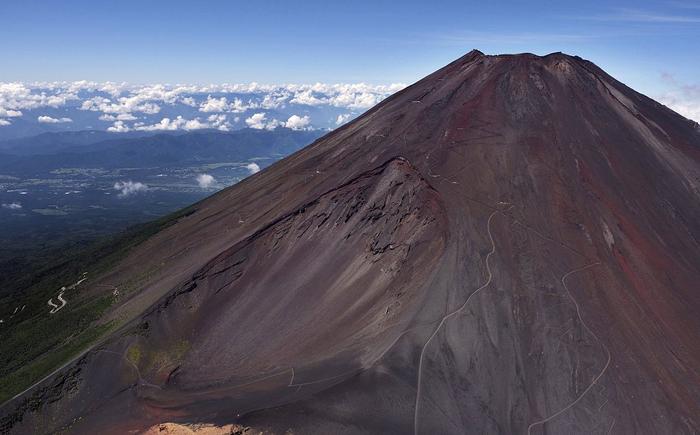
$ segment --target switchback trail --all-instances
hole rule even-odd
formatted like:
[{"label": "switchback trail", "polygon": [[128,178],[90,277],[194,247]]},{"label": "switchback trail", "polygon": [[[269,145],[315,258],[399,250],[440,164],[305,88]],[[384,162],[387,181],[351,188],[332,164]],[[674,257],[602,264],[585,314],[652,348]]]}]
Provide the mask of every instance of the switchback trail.
[{"label": "switchback trail", "polygon": [[487,231],[491,245],[491,251],[486,255],[485,262],[488,277],[485,283],[470,294],[462,305],[457,309],[444,316],[432,334],[425,343],[421,351],[419,360],[416,398],[414,409],[414,434],[418,435],[418,428],[419,408],[422,382],[422,367],[426,351],[429,345],[438,333],[447,320],[464,310],[473,296],[477,294],[490,285],[493,277],[490,267],[489,260],[491,256],[495,253],[496,249],[495,243],[492,235],[491,228],[492,219],[500,211],[496,210],[491,213],[487,222]]},{"label": "switchback trail", "polygon": [[611,362],[611,354],[608,348],[599,338],[587,325],[583,319],[581,314],[579,305],[571,293],[566,283],[567,278],[572,274],[583,271],[600,264],[600,262],[595,262],[570,271],[561,277],[561,282],[569,297],[575,306],[578,319],[580,323],[587,332],[595,338],[595,339],[605,351],[607,358],[606,362],[599,373],[593,379],[586,389],[584,389],[578,397],[570,403],[550,416],[534,422],[529,425],[526,434],[530,435],[533,428],[538,425],[543,425],[549,421],[566,412],[578,403],[597,383],[607,370]]}]

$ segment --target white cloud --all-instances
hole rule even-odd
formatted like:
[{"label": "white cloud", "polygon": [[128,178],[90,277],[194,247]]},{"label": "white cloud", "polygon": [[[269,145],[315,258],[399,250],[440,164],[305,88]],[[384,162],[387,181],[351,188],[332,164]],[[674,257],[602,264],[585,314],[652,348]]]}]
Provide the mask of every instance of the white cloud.
[{"label": "white cloud", "polygon": [[196,101],[191,97],[184,97],[180,99],[180,101],[181,103],[192,107],[196,107],[197,105]]},{"label": "white cloud", "polygon": [[115,121],[133,121],[137,119],[139,119],[138,118],[129,113],[122,113],[115,116],[116,115],[106,114],[106,113],[101,115],[98,119],[104,121],[112,122]]},{"label": "white cloud", "polygon": [[259,105],[261,108],[268,109],[273,109],[282,108],[285,106],[285,102],[288,100],[291,95],[285,90],[277,90],[272,92],[265,95]]},{"label": "white cloud", "polygon": [[181,116],[178,116],[174,119],[164,118],[158,123],[150,125],[145,125],[135,124],[134,129],[142,131],[164,131],[187,130],[187,131],[208,128],[212,128],[210,124],[202,122],[197,118],[190,120],[185,119]]},{"label": "white cloud", "polygon": [[218,99],[208,96],[206,101],[201,104],[199,110],[201,112],[209,113],[212,112],[223,112],[227,110],[229,106],[226,97],[222,97]]},{"label": "white cloud", "polygon": [[[229,131],[231,124],[229,123],[225,114],[215,114],[209,116],[206,121],[202,121],[200,118],[186,119],[181,116],[172,119],[167,117],[162,119],[157,123],[148,125],[143,123],[135,123],[130,129],[141,131],[172,131],[183,130],[188,131],[204,129],[217,129],[221,131]],[[123,123],[115,122],[112,131],[117,131],[116,128],[130,128]],[[120,131],[129,131],[123,129]]]},{"label": "white cloud", "polygon": [[108,127],[107,130],[109,132],[122,133],[127,132],[131,130],[127,125],[125,125],[123,121],[115,121],[112,126]]},{"label": "white cloud", "polygon": [[[185,122],[183,126],[183,129],[188,131],[191,130],[210,128],[210,125],[206,123],[201,122],[198,117],[195,119],[189,120],[185,120]],[[182,119],[179,115],[176,121],[178,121]]]},{"label": "white cloud", "polygon": [[382,98],[375,94],[367,92],[342,92],[330,98],[329,103],[334,106],[352,109],[367,109],[377,104]]},{"label": "white cloud", "polygon": [[7,111],[11,110],[16,112],[22,109],[35,109],[41,107],[57,107],[65,105],[67,101],[79,99],[75,93],[62,87],[44,88],[29,86],[23,83],[10,83],[0,82],[0,107]]},{"label": "white cloud", "polygon": [[182,123],[176,119],[177,120],[172,120],[168,117],[161,119],[161,121],[155,124],[149,125],[135,125],[135,130],[148,131],[165,130],[163,131],[172,130],[178,130]]},{"label": "white cloud", "polygon": [[260,107],[267,108],[276,108],[281,106],[284,99],[284,97],[281,102],[276,100],[274,96],[267,94],[269,95],[264,95],[262,101],[258,103],[252,103],[250,100],[247,104],[241,99],[236,97],[229,103],[227,97],[213,98],[209,95],[207,96],[207,100],[201,103],[199,107],[199,112],[210,113],[217,113],[226,112],[241,113],[247,110]]},{"label": "white cloud", "polygon": [[[100,86],[99,85],[97,90],[110,94],[114,98],[118,97],[124,92],[128,86],[125,82],[120,83],[106,82]],[[85,81],[81,81],[79,82],[74,82],[72,85],[75,87],[74,92],[81,90],[86,88],[84,87],[93,87],[92,84]]]},{"label": "white cloud", "polygon": [[349,113],[345,113],[347,114],[342,114],[337,117],[335,124],[339,126],[340,125],[347,123],[350,119],[352,115]]},{"label": "white cloud", "polygon": [[278,121],[277,119],[268,120],[264,112],[254,114],[250,117],[245,120],[245,122],[250,128],[257,129],[263,129],[272,130],[283,124]]},{"label": "white cloud", "polygon": [[264,129],[265,127],[266,116],[265,113],[256,113],[250,117],[245,120],[245,122],[250,128],[259,129]]},{"label": "white cloud", "polygon": [[700,122],[700,84],[688,84],[679,82],[672,74],[664,73],[661,78],[663,82],[667,85],[668,91],[656,97],[658,101],[687,118]]},{"label": "white cloud", "polygon": [[313,95],[312,90],[306,88],[306,90],[296,93],[293,98],[290,102],[296,104],[301,104],[315,106],[323,104],[324,100],[320,99]]},{"label": "white cloud", "polygon": [[258,164],[254,163],[249,163],[251,164],[246,165],[246,169],[248,169],[251,174],[254,174],[260,171],[260,168]]},{"label": "white cloud", "polygon": [[122,121],[132,121],[138,119],[138,118],[133,115],[129,113],[123,113],[116,116],[116,119]]},{"label": "white cloud", "polygon": [[[129,114],[133,112],[137,112],[151,115],[159,113],[161,109],[159,105],[151,101],[156,97],[151,95],[147,93],[139,93],[126,97],[120,97],[113,101],[107,98],[96,96],[83,101],[79,110],[92,111],[98,111],[107,114]],[[162,99],[163,102],[167,102],[167,99]]]},{"label": "white cloud", "polygon": [[308,127],[310,123],[310,117],[305,115],[306,116],[301,117],[297,115],[293,115],[284,123],[285,127],[289,128],[293,130],[302,130]]},{"label": "white cloud", "polygon": [[350,109],[366,109],[373,106],[391,94],[405,87],[405,84],[398,84],[373,86],[362,83],[354,84],[336,84],[332,85],[317,83],[314,85],[288,85],[287,88],[295,93],[290,102],[292,103],[318,106],[319,105],[330,105]]},{"label": "white cloud", "polygon": [[231,112],[236,113],[240,113],[244,112],[250,108],[252,108],[250,104],[246,105],[240,98],[235,98],[229,107]]},{"label": "white cloud", "polygon": [[200,188],[208,188],[213,184],[215,180],[214,177],[208,174],[199,174],[196,178],[198,184]]},{"label": "white cloud", "polygon": [[0,107],[0,117],[18,117],[22,116],[22,112],[20,111],[5,109],[2,107]]},{"label": "white cloud", "polygon": [[40,116],[36,118],[39,123],[47,123],[51,124],[64,123],[70,123],[74,121],[70,118],[65,117],[61,118],[53,118],[49,116]]},{"label": "white cloud", "polygon": [[221,131],[229,131],[231,125],[227,119],[227,115],[223,114],[215,114],[210,116],[206,119],[210,124],[211,128],[215,128]]},{"label": "white cloud", "polygon": [[[77,81],[73,82],[52,82],[20,83],[0,82],[0,125],[10,125],[13,118],[27,116],[25,110],[34,110],[46,107],[58,108],[66,106],[69,101],[78,100],[67,109],[95,112],[101,121],[112,123],[119,121],[123,123],[107,127],[110,131],[137,128],[158,130],[212,128],[226,131],[237,122],[235,117],[220,122],[195,119],[179,121],[177,115],[186,116],[189,107],[210,114],[242,114],[239,121],[248,120],[250,128],[269,129],[288,123],[291,128],[296,128],[294,120],[285,122],[270,118],[270,110],[281,112],[285,119],[299,112],[293,105],[321,106],[342,108],[354,112],[368,108],[405,86],[401,84],[384,85],[352,84],[304,84],[264,85],[259,83],[207,85],[168,85],[164,84],[130,85],[126,83]],[[167,105],[167,116],[161,119],[168,119],[175,125],[154,121],[152,115],[160,113]],[[148,119],[148,124],[134,125],[124,123],[136,121],[138,117]],[[87,123],[75,121],[75,128],[81,128]],[[55,118],[46,117],[44,122],[52,123]],[[318,127],[330,127],[324,120]],[[267,118],[259,121],[267,111]],[[301,128],[313,127],[311,123]]]},{"label": "white cloud", "polygon": [[16,202],[11,202],[13,203],[4,203],[2,204],[2,208],[13,210],[17,210],[22,209],[22,205],[21,204]]},{"label": "white cloud", "polygon": [[113,188],[119,192],[118,197],[125,197],[145,191],[148,189],[147,185],[140,182],[126,181],[121,181],[114,184]]},{"label": "white cloud", "polygon": [[700,123],[700,100],[694,101],[685,100],[681,97],[674,95],[665,95],[660,98],[660,102],[661,102],[673,110],[687,118]]}]

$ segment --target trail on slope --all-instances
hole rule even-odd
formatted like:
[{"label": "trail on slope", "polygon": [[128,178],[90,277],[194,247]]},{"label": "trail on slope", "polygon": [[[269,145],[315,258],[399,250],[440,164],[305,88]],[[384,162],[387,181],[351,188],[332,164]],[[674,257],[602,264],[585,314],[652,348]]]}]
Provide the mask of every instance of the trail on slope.
[{"label": "trail on slope", "polygon": [[[422,367],[425,353],[429,344],[438,333],[447,320],[460,312],[465,308],[472,297],[491,284],[492,274],[488,260],[496,249],[491,230],[491,221],[495,214],[500,213],[505,217],[510,217],[505,213],[515,206],[511,205],[507,210],[502,211],[497,208],[479,200],[467,197],[470,200],[486,206],[493,211],[488,219],[487,230],[492,247],[485,260],[488,276],[487,282],[470,294],[464,304],[458,309],[444,316],[433,333],[428,339],[422,348],[419,361],[416,400],[414,411],[414,435],[418,433],[419,406],[420,400],[422,373]],[[566,283],[567,278],[573,274],[601,264],[597,261],[564,273],[560,280],[570,299],[575,306],[578,319],[585,330],[594,337],[607,353],[607,360],[602,369],[583,392],[573,401],[555,413],[543,419],[531,423],[528,427],[527,434],[531,435],[532,428],[540,424],[544,424],[569,410],[579,402],[597,383],[609,367],[611,360],[611,354],[608,348],[588,326],[583,319],[578,302],[574,298]],[[511,217],[515,223],[532,232],[543,239],[560,245],[574,253],[586,258],[584,254],[566,244],[545,235],[514,217]],[[433,178],[445,179],[442,175],[432,173],[430,165],[430,156],[432,152],[425,156],[429,176]],[[503,205],[510,204],[506,202],[498,202]],[[453,181],[447,180],[454,184],[458,184]]]},{"label": "trail on slope", "polygon": [[57,299],[61,304],[60,306],[54,303],[52,297],[47,301],[47,305],[51,306],[50,314],[54,314],[67,305],[67,301],[62,297],[66,290],[72,290],[76,288],[83,282],[87,280],[87,272],[84,272],[79,280],[67,287],[65,286],[61,288],[59,293]]},{"label": "trail on slope", "polygon": [[418,431],[419,407],[422,383],[422,368],[426,351],[431,342],[437,335],[447,320],[463,311],[474,296],[490,285],[493,277],[489,262],[490,257],[495,253],[496,248],[491,229],[491,224],[494,217],[500,211],[496,210],[491,213],[487,222],[487,231],[491,245],[491,251],[486,255],[485,262],[488,277],[485,283],[471,293],[460,307],[444,316],[432,334],[425,343],[421,351],[419,359],[416,400],[414,408],[414,434],[417,435]]},{"label": "trail on slope", "polygon": [[[426,351],[430,343],[437,335],[448,319],[460,313],[466,308],[472,297],[479,293],[491,284],[493,276],[490,266],[489,259],[496,252],[496,248],[491,229],[492,218],[499,212],[505,216],[505,212],[496,209],[490,215],[487,222],[487,231],[491,245],[491,249],[486,256],[485,263],[487,271],[487,281],[481,286],[471,293],[463,304],[457,309],[449,313],[443,317],[431,336],[428,339],[422,348],[419,361],[416,400],[414,408],[414,434],[418,435],[419,409],[422,380],[422,368]],[[538,425],[547,423],[570,409],[583,399],[583,398],[597,383],[602,377],[608,368],[611,362],[611,354],[609,350],[596,334],[590,329],[583,319],[579,304],[573,296],[566,282],[569,277],[575,273],[583,271],[600,264],[600,262],[595,262],[572,270],[563,275],[560,280],[570,299],[575,306],[578,320],[586,331],[593,336],[605,351],[607,355],[607,359],[605,364],[601,370],[595,377],[588,386],[577,398],[566,406],[555,413],[543,419],[531,423],[528,427],[527,434],[531,435],[532,428]]]},{"label": "trail on slope", "polygon": [[57,312],[63,308],[67,303],[67,302],[63,297],[64,292],[66,291],[66,287],[63,287],[57,297],[57,299],[61,304],[60,306],[54,303],[51,297],[48,301],[47,304],[51,307],[50,314],[53,314]]},{"label": "trail on slope", "polygon": [[587,332],[592,335],[604,350],[607,355],[607,359],[605,364],[597,375],[593,379],[586,389],[584,389],[578,397],[570,403],[550,416],[534,422],[529,425],[526,434],[530,435],[533,428],[538,425],[543,425],[567,411],[577,404],[597,383],[609,367],[611,360],[611,354],[608,348],[588,326],[583,319],[581,314],[579,305],[571,293],[566,283],[567,278],[572,274],[583,271],[600,264],[600,262],[595,262],[570,271],[562,276],[561,282],[569,297],[575,306],[577,315],[580,323]]}]

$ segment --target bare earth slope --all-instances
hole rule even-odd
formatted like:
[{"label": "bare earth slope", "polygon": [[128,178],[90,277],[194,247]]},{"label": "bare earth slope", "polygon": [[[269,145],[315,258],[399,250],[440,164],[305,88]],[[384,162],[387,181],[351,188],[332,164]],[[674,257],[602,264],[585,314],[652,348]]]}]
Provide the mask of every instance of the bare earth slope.
[{"label": "bare earth slope", "polygon": [[700,429],[700,132],[698,125],[624,86],[588,61],[562,54],[486,56],[475,50],[378,105],[357,120],[260,173],[198,205],[196,211],[145,242],[97,284],[134,289],[110,315],[115,319],[133,319],[107,342],[90,351],[66,369],[2,408],[3,430],[13,432],[127,433],[165,422],[244,425],[256,433],[525,433],[697,433]]}]

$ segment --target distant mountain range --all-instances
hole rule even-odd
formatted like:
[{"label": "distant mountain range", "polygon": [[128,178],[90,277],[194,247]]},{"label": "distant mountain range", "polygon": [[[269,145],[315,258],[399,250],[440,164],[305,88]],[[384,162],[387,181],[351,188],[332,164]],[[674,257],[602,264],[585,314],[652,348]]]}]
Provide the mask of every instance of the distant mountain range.
[{"label": "distant mountain range", "polygon": [[158,134],[182,134],[182,132],[173,133],[165,132],[141,132],[137,131],[117,134],[98,130],[82,130],[78,131],[54,132],[43,133],[33,136],[0,140],[0,153],[7,154],[22,155],[53,154],[68,149],[93,144],[104,141],[122,139],[129,139],[150,136]]},{"label": "distant mountain range", "polygon": [[240,161],[261,157],[283,157],[319,137],[323,132],[311,130],[297,131],[281,127],[273,130],[258,130],[248,128],[231,132],[209,130],[187,133],[148,133],[136,132],[115,135],[107,132],[94,131],[47,133],[34,137],[9,140],[0,142],[0,173],[23,176],[44,172],[63,167],[78,167],[82,168],[157,167],[176,166],[190,163],[195,164]]}]

